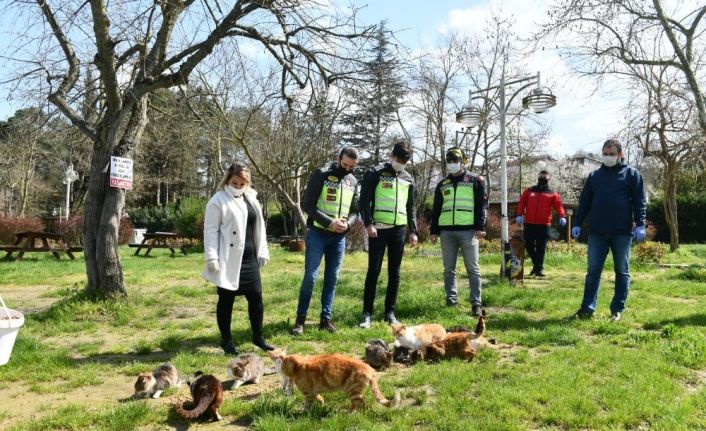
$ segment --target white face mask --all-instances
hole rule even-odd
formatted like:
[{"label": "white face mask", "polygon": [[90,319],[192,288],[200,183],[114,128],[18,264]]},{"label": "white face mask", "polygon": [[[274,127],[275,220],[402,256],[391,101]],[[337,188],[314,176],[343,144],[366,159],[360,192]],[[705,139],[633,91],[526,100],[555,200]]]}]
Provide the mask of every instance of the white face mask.
[{"label": "white face mask", "polygon": [[234,197],[238,197],[242,196],[245,190],[245,187],[239,188],[239,189],[229,185],[228,184],[225,188],[227,192],[234,196]]},{"label": "white face mask", "polygon": [[613,167],[614,166],[618,163],[619,157],[620,156],[611,156],[603,155],[602,158],[602,162],[605,166],[609,167]]},{"label": "white face mask", "polygon": [[396,159],[391,159],[391,165],[396,172],[400,172],[405,169],[406,163],[401,163],[395,160]]},{"label": "white face mask", "polygon": [[447,171],[452,174],[454,174],[458,173],[461,169],[461,164],[457,162],[453,163],[448,163],[446,164],[447,168]]}]

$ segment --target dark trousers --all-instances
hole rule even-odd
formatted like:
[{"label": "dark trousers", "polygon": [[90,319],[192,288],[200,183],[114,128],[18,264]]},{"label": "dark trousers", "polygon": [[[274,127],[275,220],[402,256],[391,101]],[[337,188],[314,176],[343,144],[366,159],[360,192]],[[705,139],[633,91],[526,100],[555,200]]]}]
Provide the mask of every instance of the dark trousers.
[{"label": "dark trousers", "polygon": [[403,225],[387,229],[378,229],[378,238],[369,238],[369,258],[368,269],[365,282],[363,312],[372,314],[373,312],[377,281],[380,273],[386,248],[388,251],[388,283],[386,292],[385,307],[385,314],[394,312],[397,298],[400,280],[400,268],[404,249],[404,245],[406,234],[406,229]]},{"label": "dark trousers", "polygon": [[550,237],[550,226],[546,225],[530,224],[525,224],[523,237],[525,242],[525,247],[530,257],[533,264],[533,272],[539,272],[543,271],[544,265],[544,260],[547,242]]},{"label": "dark trousers", "polygon": [[244,295],[248,303],[248,312],[253,338],[255,338],[262,335],[263,327],[263,319],[264,309],[261,290],[251,290],[243,292],[229,290],[218,287],[218,298],[216,310],[218,327],[223,341],[231,341],[231,321],[234,301],[236,296]]}]

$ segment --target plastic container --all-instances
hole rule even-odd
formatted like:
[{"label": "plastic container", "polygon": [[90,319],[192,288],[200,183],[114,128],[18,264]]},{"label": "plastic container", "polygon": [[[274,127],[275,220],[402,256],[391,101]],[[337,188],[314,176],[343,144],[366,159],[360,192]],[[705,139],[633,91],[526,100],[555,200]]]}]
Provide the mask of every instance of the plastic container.
[{"label": "plastic container", "polygon": [[133,235],[131,243],[134,244],[141,244],[144,238],[144,235],[147,231],[147,229],[139,229],[135,228],[137,229],[133,229]]},{"label": "plastic container", "polygon": [[4,365],[8,363],[19,329],[24,325],[24,317],[22,313],[16,310],[8,309],[1,296],[0,297],[0,365]]}]

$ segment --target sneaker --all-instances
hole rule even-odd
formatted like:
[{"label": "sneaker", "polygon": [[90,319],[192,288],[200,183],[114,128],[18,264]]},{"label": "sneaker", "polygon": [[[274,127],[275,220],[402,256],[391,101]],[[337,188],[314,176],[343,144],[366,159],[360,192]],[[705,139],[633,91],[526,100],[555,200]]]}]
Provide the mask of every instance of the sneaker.
[{"label": "sneaker", "polygon": [[575,314],[571,316],[574,319],[578,319],[582,320],[591,319],[593,315],[593,312],[588,310],[584,310],[580,309]]},{"label": "sneaker", "polygon": [[536,275],[536,273],[535,269],[532,269],[529,273],[529,274],[527,275],[532,276]]},{"label": "sneaker", "polygon": [[621,312],[612,312],[611,315],[610,320],[615,322],[616,321],[620,321],[621,317]]},{"label": "sneaker", "polygon": [[534,275],[537,277],[546,277],[546,274],[541,271],[542,270],[534,272]]},{"label": "sneaker", "polygon": [[371,317],[370,313],[364,313],[363,318],[359,325],[360,328],[365,329],[369,329],[371,325]]},{"label": "sneaker", "polygon": [[481,317],[483,314],[483,310],[482,305],[478,304],[473,304],[475,305],[472,305],[471,315],[475,316],[476,317]]},{"label": "sneaker", "polygon": [[227,341],[221,341],[220,345],[226,355],[235,355],[239,354],[239,350],[234,344],[231,339]]},{"label": "sneaker", "polygon": [[260,336],[253,336],[252,343],[256,346],[260,348],[265,351],[271,351],[275,349],[276,348],[272,346],[267,343],[262,335],[258,335]]},{"label": "sneaker", "polygon": [[297,316],[296,319],[295,325],[291,331],[291,334],[295,336],[301,336],[304,332],[304,326],[306,318],[306,316]]},{"label": "sneaker", "polygon": [[446,302],[446,306],[449,307],[458,307],[458,303],[456,300],[448,299],[447,297]]},{"label": "sneaker", "polygon": [[319,329],[321,330],[325,330],[331,333],[335,333],[338,329],[333,325],[331,320],[326,318],[321,318],[320,320]]},{"label": "sneaker", "polygon": [[386,313],[384,318],[385,322],[386,322],[391,325],[397,325],[401,323],[396,319],[395,313],[391,312],[390,313]]}]

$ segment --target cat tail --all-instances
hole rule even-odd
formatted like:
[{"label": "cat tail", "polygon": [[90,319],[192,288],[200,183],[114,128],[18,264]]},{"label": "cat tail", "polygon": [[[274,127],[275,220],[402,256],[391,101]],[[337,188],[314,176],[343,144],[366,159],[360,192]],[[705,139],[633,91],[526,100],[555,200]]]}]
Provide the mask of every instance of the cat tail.
[{"label": "cat tail", "polygon": [[384,406],[394,408],[399,406],[401,397],[399,389],[395,389],[395,392],[392,400],[388,400],[382,393],[378,385],[376,376],[370,379],[370,384],[372,392],[377,401]]},{"label": "cat tail", "polygon": [[277,373],[277,371],[274,366],[265,369],[263,375],[269,375]]},{"label": "cat tail", "polygon": [[193,410],[186,410],[183,403],[177,405],[176,410],[177,414],[186,419],[194,419],[198,417],[204,413],[212,402],[214,398],[215,394],[211,393],[207,395],[209,396],[202,397],[198,403]]},{"label": "cat tail", "polygon": [[478,321],[475,330],[475,337],[477,338],[483,335],[485,331],[486,327],[485,320],[486,319],[485,314],[485,310],[483,310],[483,314],[478,319]]}]

